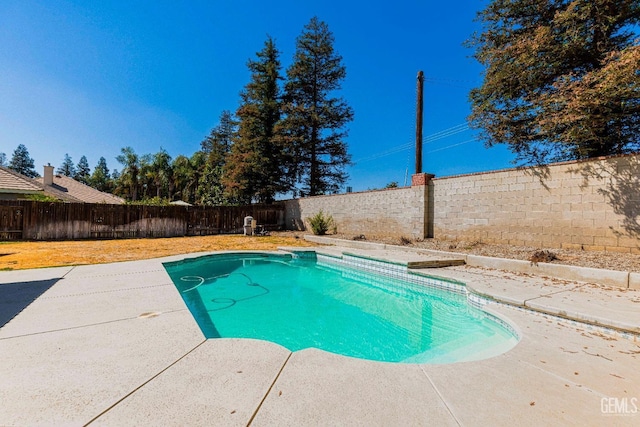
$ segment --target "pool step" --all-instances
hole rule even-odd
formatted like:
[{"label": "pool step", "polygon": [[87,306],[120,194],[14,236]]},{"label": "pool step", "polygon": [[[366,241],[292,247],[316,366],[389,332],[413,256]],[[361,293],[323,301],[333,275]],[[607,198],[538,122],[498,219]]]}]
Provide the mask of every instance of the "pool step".
[{"label": "pool step", "polygon": [[348,248],[350,254],[406,265],[409,269],[432,268],[438,268],[463,265],[465,264],[465,256],[460,254],[441,252],[381,243],[362,241],[341,239],[324,236],[317,236],[305,235],[304,239],[308,241],[328,246],[322,246],[320,251],[328,253],[333,256],[341,256],[344,248]]},{"label": "pool step", "polygon": [[481,360],[499,355],[511,349],[518,342],[506,340],[502,336],[496,335],[492,335],[481,339],[464,336],[404,360],[403,363],[418,363],[441,364]]},{"label": "pool step", "polygon": [[432,268],[439,268],[446,267],[463,265],[465,264],[465,260],[461,258],[449,258],[439,257],[423,256],[429,259],[427,259],[416,261],[411,261],[407,262],[407,268],[411,269]]},{"label": "pool step", "polygon": [[326,246],[320,247],[305,248],[291,247],[279,247],[278,249],[282,251],[301,254],[306,252],[313,253],[313,252],[338,258],[342,258],[348,256],[404,266],[408,269],[440,268],[454,266],[465,265],[465,259],[458,257],[452,257],[411,252],[407,251],[378,249],[362,250],[351,248],[346,252],[344,247]]},{"label": "pool step", "polygon": [[437,268],[464,265],[466,261],[462,258],[438,256],[424,254],[406,251],[377,249],[373,250],[355,250],[351,248],[345,252],[344,248],[328,247],[315,248],[317,252],[340,257],[349,256],[405,266],[409,269]]}]

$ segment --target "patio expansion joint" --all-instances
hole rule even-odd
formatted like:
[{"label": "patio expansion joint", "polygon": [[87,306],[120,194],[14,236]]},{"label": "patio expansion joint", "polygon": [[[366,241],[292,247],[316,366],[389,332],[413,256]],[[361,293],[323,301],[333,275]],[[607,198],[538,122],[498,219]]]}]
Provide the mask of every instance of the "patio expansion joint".
[{"label": "patio expansion joint", "polygon": [[147,289],[159,287],[170,286],[174,286],[173,283],[164,283],[160,284],[142,286],[116,289],[88,292],[69,294],[65,295],[47,296],[43,296],[42,299],[54,299],[72,297],[100,294],[119,292],[136,290],[143,289]]},{"label": "patio expansion joint", "polygon": [[[97,326],[115,323],[119,322],[139,319],[139,315],[134,317],[129,317],[101,322],[82,325],[64,328],[41,331],[24,334],[16,335],[5,337],[0,337],[0,341],[32,336],[65,331],[80,329]],[[188,308],[172,310],[162,312],[162,314],[167,314],[179,312],[188,311]]]},{"label": "patio expansion joint", "polygon": [[195,347],[188,351],[184,354],[144,382],[126,394],[86,423],[84,425],[85,427],[91,424],[105,414],[132,395],[171,368],[182,360],[196,350],[203,344],[208,340],[204,339],[202,342],[198,343]]},{"label": "patio expansion joint", "polygon": [[585,286],[587,286],[587,283],[586,283],[574,286],[570,289],[563,289],[553,292],[542,294],[538,296],[526,299],[523,301],[523,305],[531,309],[532,308],[528,306],[528,302],[556,295],[563,293],[572,292]]},{"label": "patio expansion joint", "polygon": [[597,395],[601,398],[609,397],[609,396],[591,388],[574,381],[563,376],[557,374],[535,365],[527,361],[521,360],[520,362],[529,366],[550,376],[560,380],[566,384],[564,385],[570,385],[575,387],[586,392],[593,393]]},{"label": "patio expansion joint", "polygon": [[278,380],[285,367],[293,354],[293,352],[290,352],[280,369],[274,378],[269,388],[263,397],[248,421],[246,426],[250,426],[258,413],[267,397],[271,392],[271,391]]},{"label": "patio expansion joint", "polygon": [[[151,273],[162,272],[166,270],[158,268],[159,269],[139,270],[141,271],[129,272],[112,273],[106,274],[91,274],[84,276],[79,277],[85,279],[95,278],[110,277],[124,276],[133,275],[137,275]],[[75,269],[79,267],[88,266],[86,265],[79,265],[73,267],[69,272],[65,273],[65,276]]]},{"label": "patio expansion joint", "polygon": [[71,266],[71,267],[68,271],[64,273],[60,279],[63,279],[70,273],[75,269],[76,269],[77,266]]},{"label": "patio expansion joint", "polygon": [[440,399],[443,404],[447,410],[447,411],[451,416],[458,426],[462,426],[462,424],[455,415],[447,403],[444,397],[438,388],[432,380],[427,372],[424,370],[423,365],[419,365],[420,369],[427,379]]}]

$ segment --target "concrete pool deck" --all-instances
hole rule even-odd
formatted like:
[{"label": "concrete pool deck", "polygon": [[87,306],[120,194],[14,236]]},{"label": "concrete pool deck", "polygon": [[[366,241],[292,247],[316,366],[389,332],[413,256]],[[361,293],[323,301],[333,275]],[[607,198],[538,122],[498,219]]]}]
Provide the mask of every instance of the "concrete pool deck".
[{"label": "concrete pool deck", "polygon": [[[477,267],[459,266],[430,269],[425,273],[466,282],[471,290],[504,303],[491,305],[492,310],[509,319],[521,332],[521,341],[509,352],[486,360],[445,365],[392,364],[348,358],[313,349],[293,352],[270,342],[241,339],[205,339],[161,263],[186,257],[176,257],[110,264],[0,272],[0,426],[47,425],[429,425],[636,425],[640,424],[640,342],[637,338],[605,333],[589,325],[542,314],[546,312],[628,331],[640,329],[640,290],[615,288]],[[386,257],[393,262],[414,260],[417,255],[410,252],[381,254],[373,249],[358,249],[363,256]],[[354,252],[353,248],[317,247],[326,253]]]}]

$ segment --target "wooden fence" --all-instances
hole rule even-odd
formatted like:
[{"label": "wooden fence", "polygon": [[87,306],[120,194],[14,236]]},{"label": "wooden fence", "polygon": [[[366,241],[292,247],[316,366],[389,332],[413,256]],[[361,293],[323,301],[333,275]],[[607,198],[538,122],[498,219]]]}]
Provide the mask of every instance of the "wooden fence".
[{"label": "wooden fence", "polygon": [[0,200],[0,240],[49,240],[166,237],[231,233],[243,233],[244,216],[252,216],[261,225],[270,230],[284,228],[284,205],[278,203],[270,205],[204,207],[120,205],[75,203],[57,203],[29,201],[16,201]]}]

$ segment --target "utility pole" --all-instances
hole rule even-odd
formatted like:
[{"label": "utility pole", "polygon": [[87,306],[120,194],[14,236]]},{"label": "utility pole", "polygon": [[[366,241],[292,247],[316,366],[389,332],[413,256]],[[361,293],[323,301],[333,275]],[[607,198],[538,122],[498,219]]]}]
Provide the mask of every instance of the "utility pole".
[{"label": "utility pole", "polygon": [[424,78],[423,71],[419,71],[417,77],[417,95],[416,118],[416,169],[415,173],[417,174],[422,173],[422,145],[423,111],[423,86]]}]

